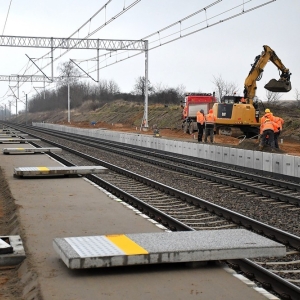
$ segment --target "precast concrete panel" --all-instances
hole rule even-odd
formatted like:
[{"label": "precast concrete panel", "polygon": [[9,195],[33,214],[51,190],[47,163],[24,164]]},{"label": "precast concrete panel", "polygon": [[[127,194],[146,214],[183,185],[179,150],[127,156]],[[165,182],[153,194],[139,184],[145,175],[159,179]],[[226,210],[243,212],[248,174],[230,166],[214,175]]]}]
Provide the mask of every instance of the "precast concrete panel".
[{"label": "precast concrete panel", "polygon": [[243,167],[245,166],[245,153],[243,149],[237,149],[237,160],[236,165]]},{"label": "precast concrete panel", "polygon": [[194,157],[197,157],[198,145],[197,143],[191,143],[192,145],[191,151],[190,155]]},{"label": "precast concrete panel", "polygon": [[244,166],[248,168],[251,168],[252,169],[254,165],[254,151],[250,150],[244,150],[245,164]]},{"label": "precast concrete panel", "polygon": [[215,160],[218,162],[223,162],[223,147],[221,146],[215,146]]},{"label": "precast concrete panel", "polygon": [[299,178],[300,176],[300,157],[298,156],[294,156],[294,176]]},{"label": "precast concrete panel", "polygon": [[174,143],[173,146],[174,144],[173,153],[178,153],[178,145],[179,141],[174,140]]},{"label": "precast concrete panel", "polygon": [[198,150],[197,148],[197,157],[200,158],[204,158],[204,147],[203,146],[205,145],[201,144],[197,144],[198,148],[197,146]]},{"label": "precast concrete panel", "polygon": [[279,154],[275,154],[275,153],[271,156],[273,156],[272,161],[272,172],[278,174],[283,174],[283,155]]},{"label": "precast concrete panel", "polygon": [[272,161],[273,157],[271,153],[263,152],[263,171],[272,172]]},{"label": "precast concrete panel", "polygon": [[187,154],[183,152],[183,144],[187,142],[183,142],[179,141],[177,145],[177,150],[178,152],[176,153],[181,154]]},{"label": "precast concrete panel", "polygon": [[181,153],[185,155],[190,155],[191,149],[191,143],[187,142],[182,142],[182,151]]},{"label": "precast concrete panel", "polygon": [[153,149],[158,149],[158,143],[157,139],[154,139],[153,137]]},{"label": "precast concrete panel", "polygon": [[203,146],[203,157],[200,157],[204,159],[209,159],[209,145],[205,144]]},{"label": "precast concrete panel", "polygon": [[147,138],[143,137],[141,139],[141,145],[142,147],[146,147],[147,144],[146,139]]},{"label": "precast concrete panel", "polygon": [[163,139],[159,139],[161,146],[161,150],[164,151],[165,151],[166,146],[165,145],[167,140]]},{"label": "precast concrete panel", "polygon": [[207,159],[214,161],[215,161],[215,157],[216,151],[215,153],[216,148],[215,147],[217,146],[212,145],[208,145],[209,149],[209,150],[208,154]]},{"label": "precast concrete panel", "polygon": [[230,164],[237,165],[238,156],[237,151],[239,149],[234,148],[230,148],[230,152],[229,150],[230,156]]},{"label": "precast concrete panel", "polygon": [[230,148],[228,147],[221,147],[223,148],[222,152],[223,150],[223,163],[228,163],[229,165],[231,161],[230,158]]},{"label": "precast concrete panel", "polygon": [[282,174],[290,176],[295,176],[295,156],[289,155],[283,155],[283,164],[282,162],[283,168],[283,172]]},{"label": "precast concrete panel", "polygon": [[253,168],[258,170],[262,170],[263,168],[263,152],[257,151],[253,151]]},{"label": "precast concrete panel", "polygon": [[145,147],[150,148],[152,147],[150,147],[151,145],[151,137],[147,136],[146,139],[146,143]]},{"label": "precast concrete panel", "polygon": [[121,134],[120,137],[120,141],[121,143],[125,143],[125,134]]}]

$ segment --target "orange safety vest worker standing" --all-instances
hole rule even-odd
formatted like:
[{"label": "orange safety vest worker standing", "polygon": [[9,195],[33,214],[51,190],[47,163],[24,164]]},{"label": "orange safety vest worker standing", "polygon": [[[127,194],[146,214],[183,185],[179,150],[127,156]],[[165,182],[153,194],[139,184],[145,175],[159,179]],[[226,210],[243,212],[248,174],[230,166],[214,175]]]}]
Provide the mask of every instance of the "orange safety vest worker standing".
[{"label": "orange safety vest worker standing", "polygon": [[205,118],[204,114],[204,110],[202,108],[201,110],[197,112],[197,120],[198,136],[198,142],[202,142],[203,133]]},{"label": "orange safety vest worker standing", "polygon": [[210,137],[210,142],[213,143],[214,137],[214,127],[216,119],[215,115],[214,117],[213,111],[214,110],[210,109],[208,114],[206,115],[205,116],[205,143],[207,142],[208,134]]},{"label": "orange safety vest worker standing", "polygon": [[273,121],[276,125],[274,127],[274,136],[275,148],[279,148],[278,141],[279,136],[282,130],[282,125],[284,124],[284,120],[283,119],[279,117],[273,116]]}]

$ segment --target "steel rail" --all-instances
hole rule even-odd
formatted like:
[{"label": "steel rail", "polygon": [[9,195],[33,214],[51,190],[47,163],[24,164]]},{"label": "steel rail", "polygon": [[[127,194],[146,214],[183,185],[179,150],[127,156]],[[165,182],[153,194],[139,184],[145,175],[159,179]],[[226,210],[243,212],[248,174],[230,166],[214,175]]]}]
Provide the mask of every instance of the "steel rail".
[{"label": "steel rail", "polygon": [[[228,175],[240,177],[243,173],[238,171],[225,169],[221,167],[204,164],[190,160],[177,158],[169,155],[161,155],[156,152],[148,151],[132,150],[135,148],[125,147],[121,150],[115,147],[112,149],[105,146],[102,139],[100,144],[96,144],[94,138],[92,144],[86,143],[86,145],[114,152],[123,155],[125,154],[130,157],[152,164],[156,165],[189,175],[205,179],[243,190],[291,204],[300,206],[300,199],[290,195],[286,195],[279,192],[273,191],[267,188],[263,188],[256,185],[251,185],[238,181],[235,179],[231,179],[208,173],[198,170],[202,168]],[[295,184],[287,182],[288,183],[282,183],[274,178],[274,180],[253,174],[244,173],[244,176],[249,180],[256,181],[273,185],[277,184],[286,188],[290,187],[293,191],[295,188],[298,192],[299,187]],[[141,152],[146,155],[152,155],[160,158],[167,159],[181,163],[188,163],[188,165],[194,164],[193,167],[197,167],[197,170],[188,169],[185,167],[176,166],[162,161],[153,160],[153,159],[136,154],[125,153],[123,149],[128,149],[136,153]],[[74,138],[64,136],[64,138],[74,142],[78,142],[78,137],[82,143],[82,140],[90,141],[90,139],[77,135],[71,134]],[[60,137],[63,135],[56,132],[51,134]],[[261,182],[265,180],[265,182]]]},{"label": "steel rail", "polygon": [[[299,238],[283,232],[279,230],[251,219],[208,202],[202,199],[197,198],[177,190],[170,188],[151,180],[128,171],[122,170],[123,174],[152,186],[170,194],[174,194],[179,198],[208,210],[226,218],[226,219],[242,225],[247,228],[251,228],[274,239],[276,234],[276,239],[280,241],[280,232],[282,237],[281,241],[286,244],[288,241],[292,246],[291,240],[286,238],[288,236],[294,238],[299,242]],[[241,260],[234,260],[233,262],[238,265],[241,270],[249,277],[249,274],[268,288],[272,289],[277,293],[284,296],[287,299],[299,299],[300,289],[294,285],[256,264],[246,259]],[[185,225],[172,218],[171,218],[145,203],[110,184],[93,175],[89,175],[90,179],[95,182],[101,181],[100,185],[144,212],[164,225],[166,225],[173,230],[193,230]],[[51,156],[64,163],[67,165],[72,165],[65,160],[51,152]],[[60,145],[57,143],[49,142],[75,154],[79,152]],[[82,154],[84,158],[89,159],[91,157],[85,154]],[[92,161],[100,163],[100,160],[92,158]],[[112,169],[121,169],[115,166],[114,165]],[[33,145],[40,147],[38,144],[32,143]],[[108,168],[110,164],[105,163]],[[262,225],[262,229],[258,228]],[[259,225],[257,227],[252,225]]]},{"label": "steel rail", "polygon": [[[67,151],[98,163],[112,170],[144,183],[166,193],[171,194],[196,206],[203,208],[237,224],[245,226],[248,229],[252,229],[269,237],[285,244],[289,244],[297,249],[300,247],[300,239],[297,237],[267,225],[211,203],[204,200],[166,186],[157,182],[107,163],[95,158],[64,146],[54,143],[55,145],[60,147]],[[271,289],[277,293],[286,296],[286,299],[299,299],[300,289],[296,286],[247,259],[227,261],[236,265],[244,272],[246,276],[261,282],[266,289]],[[86,177],[95,183],[104,188],[121,199],[130,204],[157,221],[174,231],[184,231],[193,229],[179,221],[169,216],[131,195],[111,184],[94,175],[87,175]],[[54,153],[50,153],[50,156],[67,165],[74,165]],[[38,144],[31,143],[39,148]]]}]

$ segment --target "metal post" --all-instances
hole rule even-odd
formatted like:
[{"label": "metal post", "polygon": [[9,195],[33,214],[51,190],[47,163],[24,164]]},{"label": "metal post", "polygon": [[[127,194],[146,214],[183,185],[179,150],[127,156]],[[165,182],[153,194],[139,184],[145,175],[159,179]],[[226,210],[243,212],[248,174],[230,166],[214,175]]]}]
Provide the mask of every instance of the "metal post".
[{"label": "metal post", "polygon": [[69,77],[68,80],[68,123],[70,123],[70,88]]},{"label": "metal post", "polygon": [[5,105],[5,122],[6,120],[6,103]]},{"label": "metal post", "polygon": [[26,98],[25,107],[25,116],[26,126],[27,124],[27,108],[28,110],[27,103],[27,94],[25,94]]},{"label": "metal post", "polygon": [[10,114],[9,117],[9,121],[11,118],[11,101],[9,101],[9,110]]},{"label": "metal post", "polygon": [[[44,101],[45,99],[45,79],[44,81]],[[53,79],[53,78],[52,77],[52,79]]]},{"label": "metal post", "polygon": [[148,129],[148,41],[145,41],[145,98],[144,111],[144,115],[143,126]]},{"label": "metal post", "polygon": [[99,69],[100,71],[99,64],[99,40],[98,38],[98,42],[97,57],[97,78],[98,84],[100,79],[99,76]]},{"label": "metal post", "polygon": [[51,37],[51,78],[53,82],[53,37]]},{"label": "metal post", "polygon": [[18,76],[18,97],[16,99],[16,119],[18,114],[17,111],[17,101],[19,98],[19,74]]}]

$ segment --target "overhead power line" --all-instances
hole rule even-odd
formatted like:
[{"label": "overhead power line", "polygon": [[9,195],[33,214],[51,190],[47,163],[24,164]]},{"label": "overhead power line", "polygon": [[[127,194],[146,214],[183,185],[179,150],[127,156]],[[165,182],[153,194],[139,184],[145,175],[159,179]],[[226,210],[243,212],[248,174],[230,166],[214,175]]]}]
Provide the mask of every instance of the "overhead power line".
[{"label": "overhead power line", "polygon": [[[227,10],[217,14],[200,22],[194,24],[185,28],[181,26],[184,21],[202,12],[207,13],[208,8],[210,8],[221,1],[217,1],[206,7],[182,19],[147,36],[140,40],[145,40],[151,37],[158,35],[158,38],[152,41],[149,41],[149,51],[183,38],[204,30],[216,25],[221,24],[227,21],[250,12],[254,10],[263,7],[277,0],[272,0],[248,9],[245,9],[244,5],[251,2],[254,0],[250,0],[246,1],[243,1],[243,3]],[[127,51],[117,53],[115,52],[110,52],[99,56],[104,58],[101,62],[106,62],[106,65],[99,68],[99,69],[103,69],[107,67],[128,59],[134,57],[143,53],[143,51],[133,54],[123,58],[117,59],[117,56],[121,56],[127,53]],[[232,15],[226,18],[222,19],[210,24],[208,22],[218,17],[239,8],[242,8],[241,12]],[[177,25],[180,25],[180,29],[165,36],[161,36],[162,32]],[[204,26],[198,29],[185,33],[188,30],[202,24],[204,24]],[[84,62],[94,60],[97,58],[95,57],[79,61]],[[98,71],[94,68],[96,67],[91,67],[89,71],[91,73]],[[168,38],[175,35],[180,35],[170,40],[164,41]],[[115,61],[111,63],[107,63],[107,59],[115,59]],[[153,45],[154,43],[158,43],[157,45]]]},{"label": "overhead power line", "polygon": [[13,0],[10,0],[10,2],[7,14],[4,26],[2,33],[3,36],[4,32],[6,25],[8,17],[9,14],[12,1]]},{"label": "overhead power line", "polygon": [[[85,39],[86,39],[91,36],[110,23],[116,19],[131,8],[141,1],[142,0],[135,0],[135,1],[126,7],[124,1],[124,6],[122,10],[114,16],[107,21],[105,16],[105,23],[100,26],[86,36]],[[107,1],[105,5],[104,5],[87,21],[68,37],[70,38],[78,32],[86,25],[98,14],[104,9],[106,10],[107,5],[113,0],[108,0],[110,1]],[[53,62],[58,60],[60,58],[65,54],[71,50],[72,49],[68,49],[53,60]],[[31,63],[29,67],[27,63],[27,66],[24,71],[23,74],[24,76],[26,72],[27,72],[32,65]],[[52,52],[48,52],[37,60],[44,58]],[[49,63],[40,69],[44,69],[52,63]],[[9,90],[5,93],[5,95],[0,98],[4,98],[7,94]],[[35,75],[39,72],[36,72],[32,75]],[[83,40],[79,39],[78,43],[80,43],[80,40]],[[74,45],[75,49],[76,45]],[[24,69],[24,68],[25,67],[21,68]]]}]

